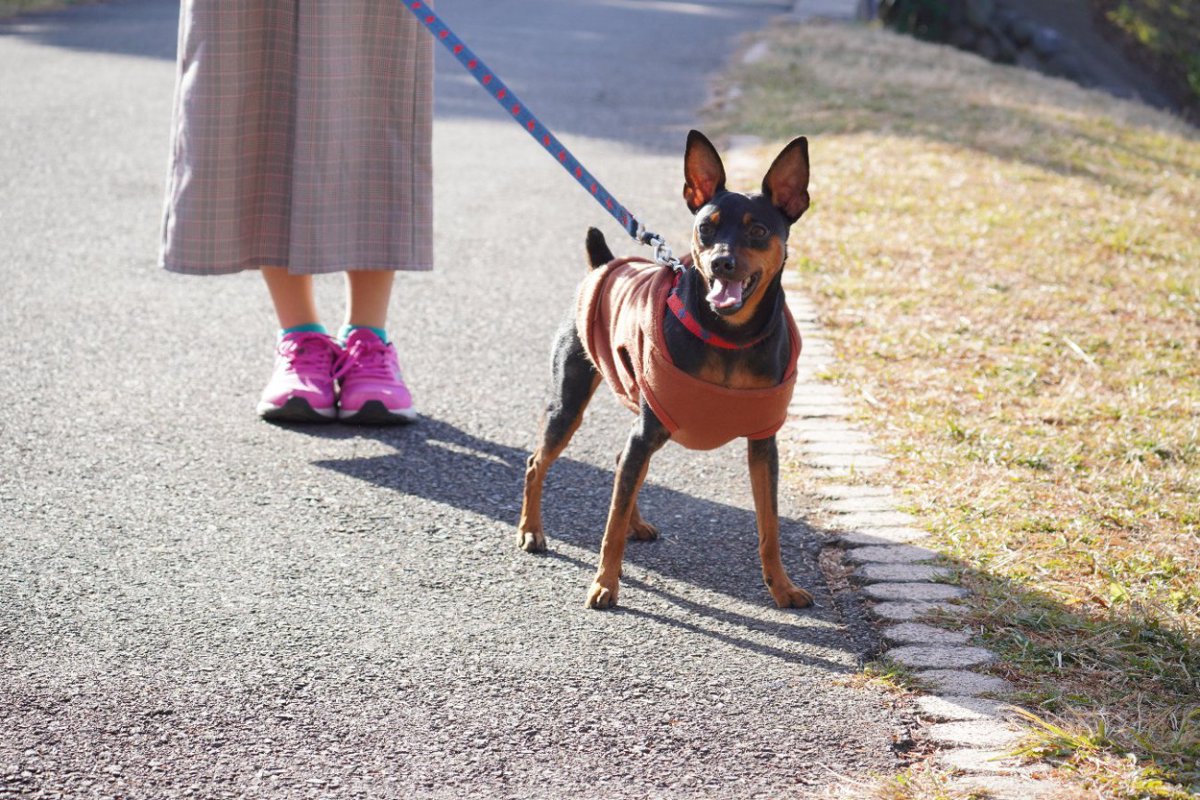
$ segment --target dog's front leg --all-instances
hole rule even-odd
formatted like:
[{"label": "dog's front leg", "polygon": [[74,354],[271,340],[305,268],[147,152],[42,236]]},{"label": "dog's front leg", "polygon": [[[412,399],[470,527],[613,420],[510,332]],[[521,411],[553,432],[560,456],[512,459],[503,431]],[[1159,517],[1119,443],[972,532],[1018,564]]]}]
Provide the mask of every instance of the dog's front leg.
[{"label": "dog's front leg", "polygon": [[764,580],[777,605],[782,608],[791,607],[805,607],[811,605],[813,598],[808,592],[794,585],[787,575],[782,563],[779,536],[778,497],[778,454],[775,436],[765,439],[749,440],[748,454],[749,468],[755,506],[759,539],[759,550]]},{"label": "dog's front leg", "polygon": [[596,577],[588,593],[587,606],[593,608],[606,608],[616,605],[625,544],[630,530],[630,523],[639,490],[645,478],[651,456],[669,439],[670,434],[649,408],[643,404],[639,418],[635,423],[617,465],[611,502],[600,554],[600,563]]}]

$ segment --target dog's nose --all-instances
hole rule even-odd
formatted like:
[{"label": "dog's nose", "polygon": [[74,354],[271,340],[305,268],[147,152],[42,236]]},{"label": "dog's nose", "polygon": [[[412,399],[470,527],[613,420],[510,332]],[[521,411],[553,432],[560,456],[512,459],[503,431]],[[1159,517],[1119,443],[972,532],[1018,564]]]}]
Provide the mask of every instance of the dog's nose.
[{"label": "dog's nose", "polygon": [[736,262],[733,256],[728,254],[721,254],[712,258],[710,265],[715,274],[724,277],[732,275],[736,268]]}]

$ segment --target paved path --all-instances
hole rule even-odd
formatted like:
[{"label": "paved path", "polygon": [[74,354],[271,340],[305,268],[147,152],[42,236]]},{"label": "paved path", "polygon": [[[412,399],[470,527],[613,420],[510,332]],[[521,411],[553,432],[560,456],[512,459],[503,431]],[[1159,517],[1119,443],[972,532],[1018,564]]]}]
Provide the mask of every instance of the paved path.
[{"label": "paved path", "polygon": [[[630,420],[611,399],[600,397],[577,441],[551,475],[546,502],[550,553],[529,557],[513,543],[523,459],[534,437],[551,334],[581,272],[584,227],[599,223],[622,250],[618,228],[449,62],[440,59],[436,132],[438,271],[399,279],[394,327],[426,420],[401,430],[285,429],[257,421],[252,406],[269,369],[273,333],[266,294],[255,274],[207,280],[162,274],[153,266],[165,165],[176,4],[128,0],[0,24],[0,337],[0,793],[51,796],[804,797],[839,776],[891,771],[898,720],[883,696],[839,685],[875,642],[833,602],[816,566],[817,539],[785,497],[784,556],[794,578],[819,597],[813,611],[775,610],[759,578],[751,503],[741,447],[696,456],[670,446],[654,462],[642,509],[664,529],[661,542],[629,548],[621,610],[602,614],[581,607],[595,562],[614,458]],[[689,220],[679,199],[681,143],[714,73],[745,31],[765,25],[778,7],[637,0],[441,0],[439,10],[629,206],[678,242]],[[338,280],[321,281],[319,303],[332,319],[341,313]]]}]

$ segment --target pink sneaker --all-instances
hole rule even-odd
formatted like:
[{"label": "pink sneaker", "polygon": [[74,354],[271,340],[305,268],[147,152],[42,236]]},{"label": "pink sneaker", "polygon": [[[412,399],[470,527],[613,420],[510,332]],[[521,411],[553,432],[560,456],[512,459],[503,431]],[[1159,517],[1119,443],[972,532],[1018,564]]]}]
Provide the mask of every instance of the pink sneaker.
[{"label": "pink sneaker", "polygon": [[335,375],[340,381],[339,418],[342,422],[374,425],[411,422],[417,418],[410,393],[404,382],[394,346],[383,342],[371,329],[355,328],[348,336],[343,353],[335,370]]},{"label": "pink sneaker", "polygon": [[291,422],[322,422],[335,420],[337,402],[334,373],[335,364],[342,351],[332,338],[325,334],[314,332],[296,332],[282,337],[277,346],[277,355],[273,374],[260,399],[256,412],[264,419]]}]

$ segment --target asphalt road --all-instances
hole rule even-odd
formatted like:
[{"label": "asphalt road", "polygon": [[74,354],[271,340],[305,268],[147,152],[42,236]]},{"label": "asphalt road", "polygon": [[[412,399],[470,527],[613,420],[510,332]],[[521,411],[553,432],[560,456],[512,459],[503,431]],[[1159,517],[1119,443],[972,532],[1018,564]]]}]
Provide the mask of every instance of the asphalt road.
[{"label": "asphalt road", "polygon": [[[436,133],[437,271],[398,278],[393,329],[425,420],[406,429],[283,428],[258,421],[253,406],[272,365],[273,319],[258,275],[187,279],[154,267],[165,172],[177,5],[163,0],[127,0],[0,23],[0,796],[133,797],[806,797],[843,776],[891,770],[896,720],[885,696],[843,683],[874,644],[834,603],[815,563],[819,543],[790,497],[783,497],[783,555],[794,580],[818,595],[815,609],[776,610],[760,580],[743,446],[695,455],[670,444],[653,462],[641,509],[664,532],[661,541],[629,546],[620,610],[585,610],[616,457],[630,422],[627,412],[603,394],[546,486],[547,555],[529,556],[514,544],[524,458],[535,437],[552,333],[583,270],[583,230],[599,224],[622,252],[620,229],[446,58],[440,55]],[[766,25],[779,8],[747,3],[696,4],[653,0],[439,0],[439,11],[627,205],[678,242],[689,221],[679,196],[681,146],[713,79],[743,34]],[[335,322],[341,313],[339,279],[319,282],[321,309]]]}]

